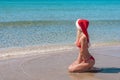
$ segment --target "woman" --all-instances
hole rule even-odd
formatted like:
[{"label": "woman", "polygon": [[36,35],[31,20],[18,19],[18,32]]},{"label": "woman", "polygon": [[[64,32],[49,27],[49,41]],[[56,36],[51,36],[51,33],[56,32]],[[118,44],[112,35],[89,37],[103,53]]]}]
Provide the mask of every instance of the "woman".
[{"label": "woman", "polygon": [[83,72],[92,70],[93,65],[95,64],[95,60],[93,56],[90,54],[88,50],[89,46],[89,36],[87,30],[87,29],[89,25],[89,21],[84,19],[79,19],[76,21],[77,33],[76,42],[75,43],[76,45],[79,49],[79,54],[77,59],[70,65],[68,69],[70,73],[71,72]]}]

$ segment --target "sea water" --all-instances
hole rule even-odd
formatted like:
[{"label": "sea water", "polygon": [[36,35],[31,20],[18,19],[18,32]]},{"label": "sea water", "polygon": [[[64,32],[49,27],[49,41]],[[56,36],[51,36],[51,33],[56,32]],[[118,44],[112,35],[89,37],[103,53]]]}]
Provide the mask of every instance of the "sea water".
[{"label": "sea water", "polygon": [[79,18],[87,19],[91,22],[90,23],[88,31],[89,32],[91,45],[96,45],[94,46],[100,45],[104,45],[119,44],[120,42],[120,15],[120,0],[0,0],[0,49],[13,48],[24,47],[35,46],[60,45],[64,46],[65,45],[73,45],[76,38],[76,30],[75,21]]}]

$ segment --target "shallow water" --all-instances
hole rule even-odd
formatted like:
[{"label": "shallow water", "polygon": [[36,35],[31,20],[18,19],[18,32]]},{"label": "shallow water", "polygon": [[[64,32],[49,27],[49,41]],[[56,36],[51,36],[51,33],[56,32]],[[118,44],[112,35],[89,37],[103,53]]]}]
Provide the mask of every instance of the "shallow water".
[{"label": "shallow water", "polygon": [[73,44],[75,40],[76,32],[75,22],[77,18],[85,18],[89,20],[90,20],[89,33],[90,35],[91,45],[100,45],[119,44],[120,42],[120,35],[119,37],[120,31],[120,7],[120,1],[118,0],[109,0],[111,1],[105,0],[85,0],[87,1],[81,0],[69,0],[71,1],[63,0],[59,0],[61,1],[55,0],[30,0],[32,1],[24,0],[14,0],[10,1],[6,0],[1,0],[0,3],[0,48],[24,47],[31,46],[53,45],[58,45],[63,44],[61,45],[69,44],[69,45]]}]

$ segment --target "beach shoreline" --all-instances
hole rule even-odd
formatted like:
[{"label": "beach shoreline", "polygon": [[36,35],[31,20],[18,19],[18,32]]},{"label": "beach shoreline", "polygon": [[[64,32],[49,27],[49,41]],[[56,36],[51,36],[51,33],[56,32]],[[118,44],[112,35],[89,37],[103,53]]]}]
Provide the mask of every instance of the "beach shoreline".
[{"label": "beach shoreline", "polygon": [[[109,0],[111,1],[103,0],[0,0],[0,57],[0,80],[120,80],[120,35],[119,37],[120,31],[120,0]],[[95,58],[96,63],[94,67],[102,68],[102,71],[95,73],[87,73],[89,72],[81,73],[68,73],[68,67],[76,58],[78,54],[79,50],[73,43],[76,39],[76,27],[75,23],[78,18],[83,19],[87,19],[90,23],[88,31],[90,39],[91,47],[90,45],[89,51]]]},{"label": "beach shoreline", "polygon": [[[23,57],[30,56],[38,55],[42,56],[43,55],[47,55],[56,54],[58,52],[62,52],[75,50],[79,49],[73,44],[67,44],[65,45],[51,45],[37,46],[22,47],[16,48],[6,48],[8,49],[5,48],[0,50],[0,60],[15,58]],[[120,46],[120,44],[115,45],[117,44],[112,45],[114,44],[110,45],[100,45],[94,46],[96,45],[91,45],[89,49],[91,52],[93,49],[93,52],[90,53],[93,53],[94,52],[94,49],[103,48],[107,49],[108,47],[108,49],[112,47],[114,48],[118,47],[117,50]],[[103,55],[107,55],[105,54],[103,53]],[[119,56],[120,58],[120,55],[118,55]],[[115,56],[117,56],[116,54]]]},{"label": "beach shoreline", "polygon": [[[95,80],[118,80],[120,79],[119,75],[120,77],[120,56],[114,56],[111,54],[119,54],[120,50],[119,51],[120,46],[109,46],[107,47],[98,47],[90,49],[91,54],[95,57],[96,61],[95,67],[102,68],[103,68],[103,71],[96,73],[69,73],[67,69],[68,66],[74,61],[77,56],[78,51],[77,48],[71,49],[72,50],[57,51],[49,52],[52,54],[42,55],[38,55],[40,54],[29,56],[27,56],[12,58],[0,60],[0,79],[3,80],[38,80],[42,79],[43,80],[63,80],[78,80],[78,79],[82,80],[86,80],[90,79]],[[13,74],[10,74],[11,73]]]}]

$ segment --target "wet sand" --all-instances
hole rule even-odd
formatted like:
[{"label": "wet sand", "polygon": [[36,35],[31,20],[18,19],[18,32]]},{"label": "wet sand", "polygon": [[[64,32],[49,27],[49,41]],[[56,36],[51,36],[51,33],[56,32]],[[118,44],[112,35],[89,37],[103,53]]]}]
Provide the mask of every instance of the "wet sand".
[{"label": "wet sand", "polygon": [[109,47],[99,47],[90,49],[90,51],[94,57],[95,57],[96,61],[95,67],[102,68],[102,71],[95,73],[86,72],[84,73],[69,73],[67,69],[68,66],[76,59],[78,51],[79,50],[75,49],[64,51],[62,51],[50,52],[54,54],[46,55],[39,55],[29,56],[13,58],[12,59],[0,60],[0,80],[120,80],[120,56],[114,56],[114,54],[119,55],[120,53],[120,46],[113,46]]}]

